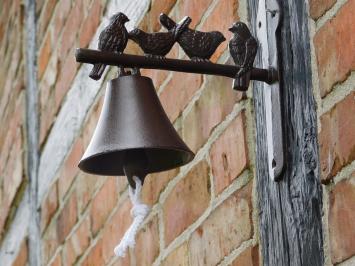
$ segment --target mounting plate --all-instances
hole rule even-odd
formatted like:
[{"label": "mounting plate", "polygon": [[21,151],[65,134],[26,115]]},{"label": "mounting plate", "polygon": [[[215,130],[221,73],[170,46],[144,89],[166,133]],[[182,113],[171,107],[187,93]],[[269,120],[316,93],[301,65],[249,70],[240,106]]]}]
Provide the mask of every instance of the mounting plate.
[{"label": "mounting plate", "polygon": [[[272,84],[263,83],[264,98],[266,121],[268,160],[268,165],[270,178],[275,181],[279,180],[284,164],[283,139],[280,94],[280,84],[278,80]],[[261,47],[262,61],[262,66],[265,68],[275,68],[278,72],[279,66],[278,68],[277,30],[280,20],[280,9],[277,0],[259,0],[257,19],[257,37]]]}]

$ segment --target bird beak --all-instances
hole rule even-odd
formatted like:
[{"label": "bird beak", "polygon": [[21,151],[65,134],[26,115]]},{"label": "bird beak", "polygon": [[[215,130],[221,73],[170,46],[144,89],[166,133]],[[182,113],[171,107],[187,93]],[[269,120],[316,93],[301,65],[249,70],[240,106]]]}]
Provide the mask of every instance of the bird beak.
[{"label": "bird beak", "polygon": [[233,32],[234,31],[234,27],[233,26],[227,29],[230,31]]}]

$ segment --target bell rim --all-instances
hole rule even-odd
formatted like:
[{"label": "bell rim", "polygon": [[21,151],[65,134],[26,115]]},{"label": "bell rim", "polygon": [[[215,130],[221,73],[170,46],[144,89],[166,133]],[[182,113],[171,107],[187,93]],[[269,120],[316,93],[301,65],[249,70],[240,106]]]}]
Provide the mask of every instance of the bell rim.
[{"label": "bell rim", "polygon": [[195,158],[195,153],[193,152],[189,149],[185,149],[174,147],[169,147],[166,146],[162,147],[150,147],[130,148],[126,148],[118,150],[111,150],[105,151],[89,156],[84,159],[81,159],[78,165],[79,168],[86,173],[90,174],[108,176],[124,176],[123,172],[119,174],[114,174],[100,173],[100,171],[93,171],[86,169],[82,168],[83,164],[89,160],[106,154],[119,152],[138,150],[142,149],[153,150],[167,150],[185,153],[187,155],[187,159],[183,162],[177,164],[172,167],[163,168],[160,170],[152,171],[148,171],[150,172],[146,174],[148,174],[166,171],[179,167],[180,167],[189,163]]}]

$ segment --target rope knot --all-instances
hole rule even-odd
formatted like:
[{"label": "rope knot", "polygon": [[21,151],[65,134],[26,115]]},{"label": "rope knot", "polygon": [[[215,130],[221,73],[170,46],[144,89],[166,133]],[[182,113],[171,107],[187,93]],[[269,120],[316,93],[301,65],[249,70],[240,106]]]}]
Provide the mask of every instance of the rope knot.
[{"label": "rope knot", "polygon": [[135,237],[138,231],[139,226],[142,224],[145,218],[148,214],[150,210],[149,206],[146,205],[140,202],[140,194],[142,186],[141,180],[137,176],[133,176],[136,186],[135,190],[129,187],[129,195],[133,206],[131,210],[131,214],[133,221],[131,225],[124,235],[119,244],[115,247],[114,251],[115,255],[120,257],[124,257],[128,247],[134,248],[135,244]]}]

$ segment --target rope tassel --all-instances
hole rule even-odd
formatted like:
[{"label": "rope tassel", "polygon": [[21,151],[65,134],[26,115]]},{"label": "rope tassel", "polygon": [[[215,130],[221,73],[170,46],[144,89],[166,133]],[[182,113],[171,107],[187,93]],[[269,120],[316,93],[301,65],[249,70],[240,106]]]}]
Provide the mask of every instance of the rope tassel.
[{"label": "rope tassel", "polygon": [[140,197],[142,186],[141,180],[137,176],[133,176],[136,186],[135,190],[129,185],[129,195],[133,206],[131,210],[131,214],[133,221],[131,225],[124,235],[119,244],[115,247],[114,252],[116,256],[120,257],[124,257],[126,253],[128,247],[134,248],[135,244],[135,239],[138,229],[143,222],[145,218],[149,213],[150,209],[148,205],[142,203]]}]

